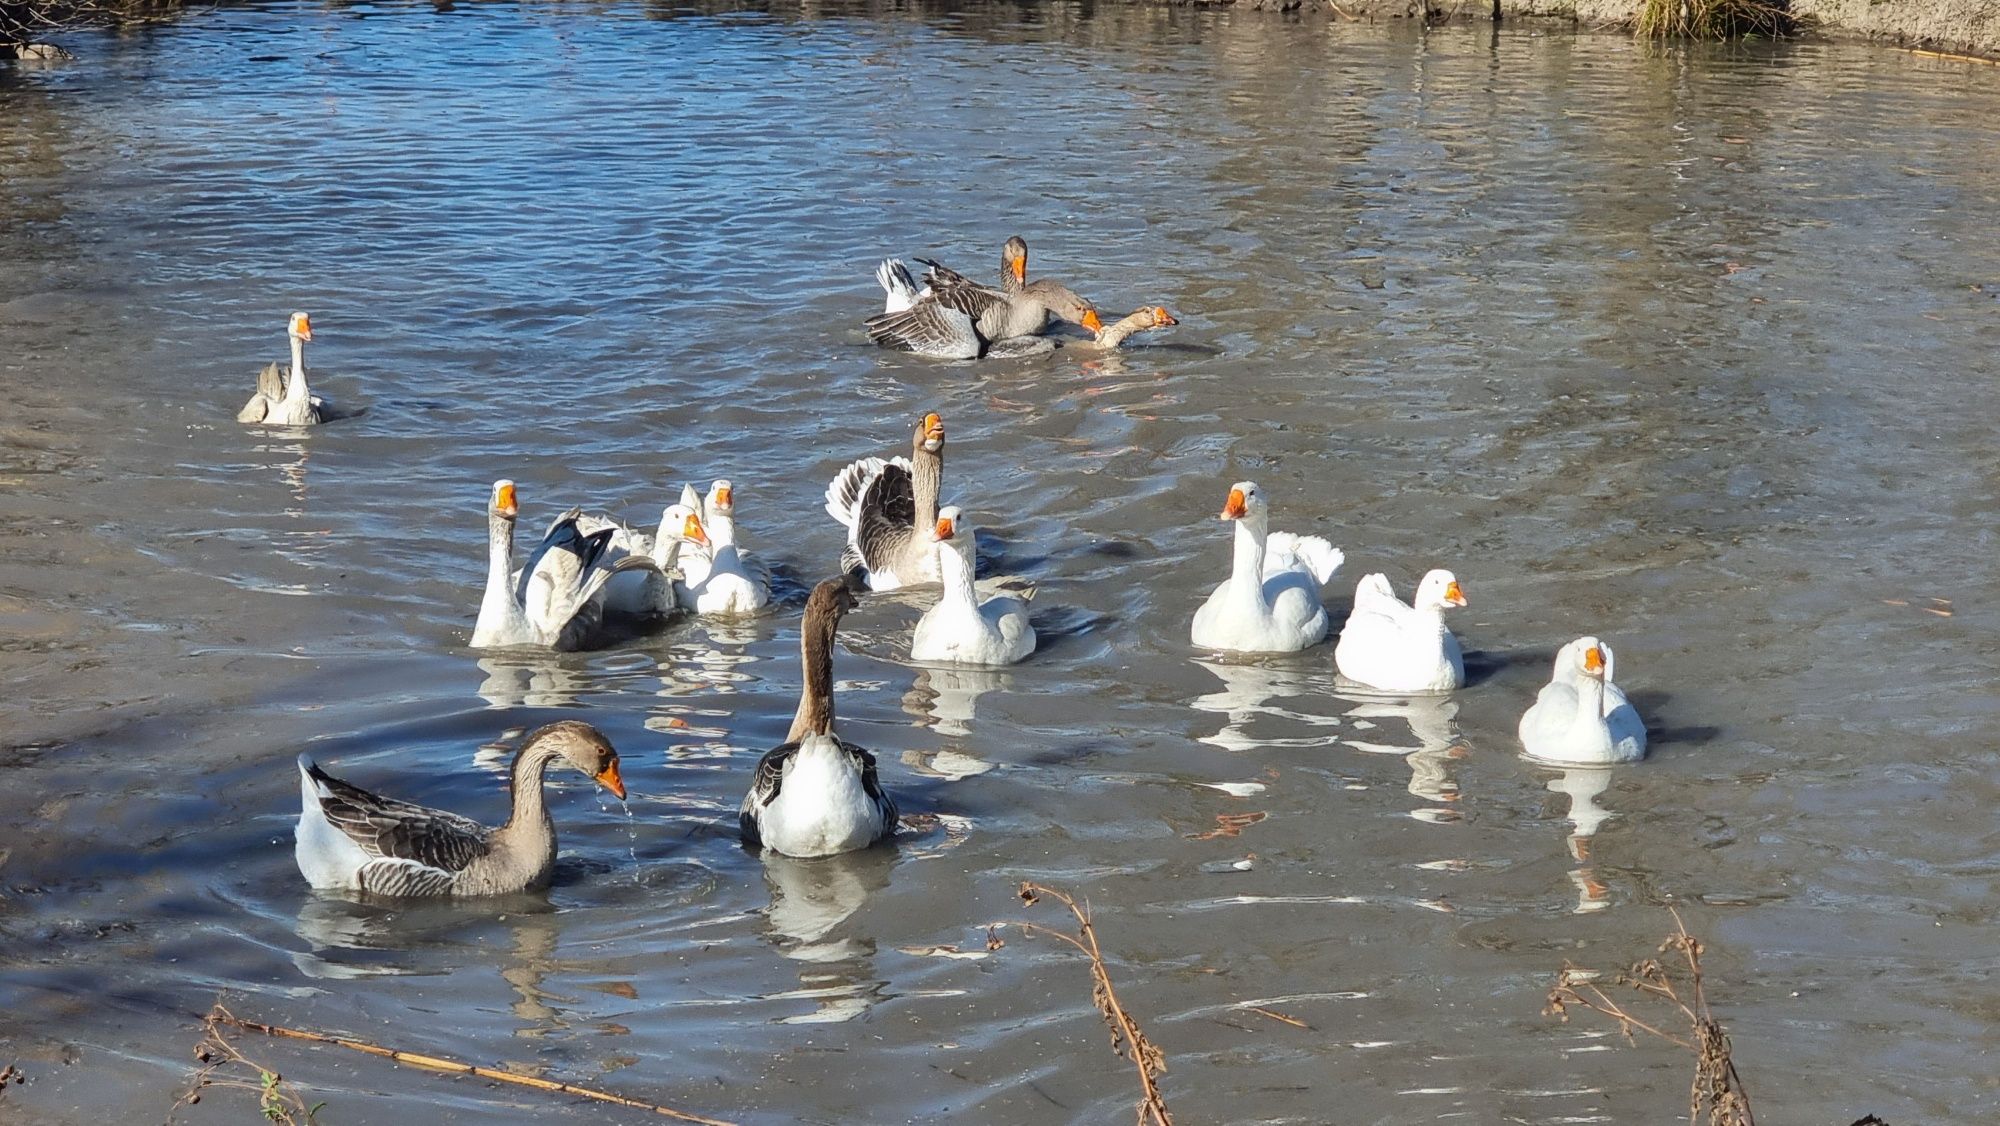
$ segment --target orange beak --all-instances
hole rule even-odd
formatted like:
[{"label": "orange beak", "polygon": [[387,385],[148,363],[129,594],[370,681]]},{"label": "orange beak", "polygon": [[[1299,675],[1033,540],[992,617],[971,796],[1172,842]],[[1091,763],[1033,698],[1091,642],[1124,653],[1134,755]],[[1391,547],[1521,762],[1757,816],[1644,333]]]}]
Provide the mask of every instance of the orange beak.
[{"label": "orange beak", "polygon": [[1009,264],[1010,271],[1017,282],[1025,282],[1027,266],[1025,257],[1013,259]]},{"label": "orange beak", "polygon": [[1228,495],[1225,506],[1220,514],[1220,519],[1240,519],[1247,515],[1247,501],[1241,489],[1232,489]]},{"label": "orange beak", "polygon": [[594,776],[596,782],[610,791],[622,801],[626,798],[626,790],[619,770],[618,763],[614,760],[604,768],[601,772]]},{"label": "orange beak", "polygon": [[494,502],[495,511],[504,516],[511,518],[517,516],[518,510],[515,486],[510,483],[499,487],[496,491]]},{"label": "orange beak", "polygon": [[297,325],[297,335],[303,340],[308,341],[312,341],[312,333],[308,317],[302,315],[298,318]]},{"label": "orange beak", "polygon": [[941,418],[936,412],[925,415],[922,424],[924,431],[927,440],[942,440],[944,436],[944,428]]},{"label": "orange beak", "polygon": [[1594,674],[1601,674],[1604,668],[1604,660],[1602,650],[1595,645],[1585,650],[1583,657],[1583,666],[1586,672]]},{"label": "orange beak", "polygon": [[732,489],[728,487],[724,487],[717,490],[716,495],[716,503],[720,506],[726,508],[733,508]]},{"label": "orange beak", "polygon": [[1087,309],[1083,314],[1079,322],[1082,326],[1094,333],[1102,331],[1103,323],[1097,312],[1093,309]]},{"label": "orange beak", "polygon": [[1464,607],[1467,603],[1459,583],[1453,581],[1448,584],[1444,593],[1444,600],[1449,605],[1457,607]]},{"label": "orange beak", "polygon": [[697,516],[691,513],[685,519],[683,537],[697,544],[707,546],[709,540]]},{"label": "orange beak", "polygon": [[1176,326],[1179,322],[1163,307],[1155,307],[1152,311],[1158,327]]},{"label": "orange beak", "polygon": [[940,541],[949,540],[954,536],[954,524],[949,518],[940,518],[935,528],[935,538]]}]

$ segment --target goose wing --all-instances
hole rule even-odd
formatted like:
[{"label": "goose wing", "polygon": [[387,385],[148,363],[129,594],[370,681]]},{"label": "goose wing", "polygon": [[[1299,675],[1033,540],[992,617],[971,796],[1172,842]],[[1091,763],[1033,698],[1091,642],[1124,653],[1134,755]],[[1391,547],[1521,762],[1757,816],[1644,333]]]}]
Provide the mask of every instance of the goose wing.
[{"label": "goose wing", "polygon": [[910,538],[915,526],[914,478],[906,458],[888,463],[865,484],[855,508],[856,519],[849,542],[853,557],[871,570],[877,567]]},{"label": "goose wing", "polygon": [[1265,578],[1281,570],[1299,569],[1308,573],[1322,586],[1329,582],[1344,559],[1344,553],[1322,537],[1303,536],[1282,532],[1273,532],[1268,535],[1264,569]]},{"label": "goose wing", "polygon": [[315,786],[320,808],[327,820],[373,859],[411,863],[449,875],[460,871],[489,849],[490,830],[467,817],[377,795],[341,780],[306,760],[300,764]]}]

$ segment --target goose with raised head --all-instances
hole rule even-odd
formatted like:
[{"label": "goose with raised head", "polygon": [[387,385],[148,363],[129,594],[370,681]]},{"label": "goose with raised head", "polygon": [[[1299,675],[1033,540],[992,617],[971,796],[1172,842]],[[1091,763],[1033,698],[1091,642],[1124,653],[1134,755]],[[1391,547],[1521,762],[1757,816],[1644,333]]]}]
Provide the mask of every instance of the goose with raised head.
[{"label": "goose with raised head", "polygon": [[[918,286],[902,259],[889,258],[878,265],[876,276],[885,293],[884,315],[906,311],[931,294],[930,288]],[[1010,236],[1002,248],[999,289],[1010,295],[1020,294],[1028,285],[1026,278],[1028,248],[1026,242],[1018,236]]]},{"label": "goose with raised head", "polygon": [[943,593],[939,601],[922,616],[914,630],[911,655],[915,661],[993,666],[1016,663],[1034,652],[1037,641],[1025,601],[1000,595],[980,602],[974,588],[974,562],[976,558],[976,531],[956,505],[941,509],[930,537],[937,555]]},{"label": "goose with raised head", "polygon": [[518,514],[517,488],[511,480],[495,482],[489,507],[489,569],[481,606],[469,645],[474,648],[529,646],[571,650],[584,646],[602,623],[602,589],[613,574],[635,569],[655,570],[652,559],[634,554],[611,562],[604,558],[613,531],[604,528],[587,535],[578,529],[580,510],[572,509],[555,519],[525,567],[515,570],[513,540]]},{"label": "goose with raised head", "polygon": [[1219,518],[1234,523],[1234,551],[1231,575],[1216,587],[1192,619],[1191,638],[1194,645],[1209,649],[1269,653],[1294,652],[1316,644],[1326,636],[1329,623],[1318,592],[1341,565],[1345,555],[1323,538],[1269,531],[1269,506],[1259,487],[1245,480],[1232,486]]},{"label": "goose with raised head", "polygon": [[294,312],[289,319],[287,332],[291,350],[291,364],[288,371],[273,361],[259,372],[257,389],[236,417],[239,422],[249,424],[282,425],[314,425],[323,421],[327,413],[325,401],[309,390],[303,345],[313,339],[309,317],[306,312]]},{"label": "goose with raised head", "polygon": [[926,292],[906,309],[880,314],[866,321],[870,339],[881,346],[944,359],[971,359],[989,355],[1023,355],[1052,348],[1054,342],[1031,339],[1045,329],[1051,317],[1079,325],[1094,334],[1104,327],[1093,305],[1063,284],[1045,279],[1022,287],[1018,292],[982,286],[930,259],[917,259],[929,267],[924,279]]},{"label": "goose with raised head", "polygon": [[576,721],[560,721],[535,730],[516,753],[510,769],[512,808],[507,823],[492,829],[464,816],[380,796],[329,775],[304,754],[298,755],[302,808],[295,834],[295,860],[306,879],[315,889],[400,897],[501,895],[545,887],[558,852],[554,825],[545,803],[545,769],[559,758],[589,776],[622,801],[626,795],[615,748],[594,726]]},{"label": "goose with raised head", "polygon": [[801,635],[803,686],[800,704],[785,742],[763,756],[738,814],[743,843],[800,858],[828,856],[863,848],[892,836],[898,823],[895,800],[880,786],[873,754],[838,738],[834,731],[832,656],[838,620],[858,603],[844,577],[821,581],[808,598]]},{"label": "goose with raised head", "polygon": [[840,563],[843,572],[862,571],[868,588],[879,591],[938,581],[938,558],[927,535],[937,522],[946,428],[934,411],[920,419],[913,433],[911,456],[885,460],[877,457],[862,458],[846,466],[828,483],[824,510],[847,529],[847,541]]},{"label": "goose with raised head", "polygon": [[1601,765],[1638,761],[1646,754],[1647,735],[1643,721],[1614,681],[1614,655],[1610,647],[1588,635],[1565,644],[1555,658],[1551,681],[1540,690],[1536,701],[1522,717],[1517,731],[1527,755],[1540,760],[1582,765]]},{"label": "goose with raised head", "polygon": [[1353,607],[1336,645],[1335,664],[1340,674],[1357,685],[1382,692],[1405,693],[1449,692],[1464,685],[1465,676],[1460,643],[1443,622],[1443,610],[1468,604],[1459,583],[1449,570],[1433,569],[1422,578],[1409,605],[1400,601],[1385,574],[1367,574],[1357,584]]},{"label": "goose with raised head", "polygon": [[630,617],[670,617],[681,609],[676,579],[685,559],[693,560],[710,544],[700,517],[688,505],[677,503],[664,508],[657,531],[649,534],[603,516],[585,515],[577,519],[578,530],[587,536],[608,529],[612,533],[604,558],[609,565],[629,555],[651,559],[653,568],[616,572],[605,585],[602,598],[606,613]]},{"label": "goose with raised head", "polygon": [[717,479],[702,504],[702,525],[706,532],[706,553],[689,553],[682,566],[683,579],[676,587],[676,596],[683,607],[704,615],[747,615],[762,609],[770,600],[769,574],[762,564],[742,549],[736,532],[733,484],[727,479]]}]

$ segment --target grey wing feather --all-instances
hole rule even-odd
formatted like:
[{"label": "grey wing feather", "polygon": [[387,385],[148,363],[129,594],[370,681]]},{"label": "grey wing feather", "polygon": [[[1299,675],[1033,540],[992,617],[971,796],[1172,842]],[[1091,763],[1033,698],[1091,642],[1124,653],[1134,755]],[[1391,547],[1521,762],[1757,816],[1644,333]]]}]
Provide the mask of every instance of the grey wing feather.
[{"label": "grey wing feather", "polygon": [[875,758],[870,752],[841,740],[840,745],[860,772],[864,791],[873,802],[881,817],[884,827],[883,836],[891,835],[896,831],[899,815],[895,800],[880,785]]},{"label": "grey wing feather", "polygon": [[415,862],[445,872],[458,872],[488,850],[490,830],[467,817],[377,795],[331,776],[315,765],[308,765],[308,776],[320,787],[320,807],[328,821],[374,858]]},{"label": "grey wing feather", "polygon": [[799,749],[798,742],[788,742],[766,753],[759,761],[751,786],[739,808],[739,828],[744,843],[752,847],[761,847],[761,836],[757,819],[758,814],[777,797],[781,789],[785,771]]},{"label": "grey wing feather", "polygon": [[439,896],[451,893],[456,881],[456,874],[414,861],[395,858],[382,858],[363,864],[356,872],[358,886],[363,891],[377,895],[397,897]]},{"label": "grey wing feather", "polygon": [[276,402],[285,396],[286,377],[279,363],[270,362],[258,372],[257,391],[271,402]]},{"label": "grey wing feather", "polygon": [[867,320],[866,325],[871,341],[877,345],[943,359],[972,359],[981,356],[985,343],[976,328],[977,317],[944,304],[934,295],[903,311],[878,315]]},{"label": "grey wing feather", "polygon": [[915,521],[913,477],[906,464],[890,463],[867,483],[857,505],[854,529],[849,547],[862,564],[872,569],[913,533]]}]

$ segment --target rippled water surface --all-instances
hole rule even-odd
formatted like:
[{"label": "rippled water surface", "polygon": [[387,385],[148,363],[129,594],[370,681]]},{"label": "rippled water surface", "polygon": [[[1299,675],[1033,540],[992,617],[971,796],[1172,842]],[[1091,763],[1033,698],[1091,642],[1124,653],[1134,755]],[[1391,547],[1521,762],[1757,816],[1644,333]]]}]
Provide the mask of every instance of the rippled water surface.
[{"label": "rippled water surface", "polygon": [[[1685,1059],[1539,1012],[1564,959],[1611,968],[1652,952],[1672,901],[1711,942],[1710,980],[1761,1108],[1776,1121],[1968,1122],[1994,1116],[1995,616],[1990,607],[2000,394],[2000,74],[1851,45],[1670,52],[1543,27],[1417,29],[1240,13],[1062,6],[745,13],[446,4],[225,9],[123,37],[77,37],[77,63],[0,71],[0,1053],[33,1079],[0,1095],[0,1117],[53,1123],[158,1120],[186,1074],[193,1013],[221,994],[246,1015],[584,1084],[744,1122],[1121,1122],[1133,1076],[1108,1048],[1077,958],[1017,932],[988,954],[986,923],[1028,915],[1013,886],[1040,879],[1089,897],[1123,997],[1170,1058],[1164,1088],[1183,1122],[1661,1122],[1685,1104]],[[816,864],[761,860],[736,846],[732,818],[756,755],[781,739],[796,700],[799,595],[839,551],[818,494],[848,458],[898,450],[927,408],[949,420],[947,491],[982,520],[989,568],[1034,579],[1045,651],[1005,674],[927,671],[901,660],[921,599],[872,599],[842,630],[839,710],[919,822],[898,847]],[[648,518],[686,481],[725,476],[788,601],[753,624],[681,624],[616,649],[541,659],[470,652],[490,481],[518,479],[528,525],[574,501]],[[512,740],[561,715],[601,725],[625,756],[626,809],[572,773],[553,778],[565,855],[550,893],[497,904],[386,909],[313,898],[290,859],[297,751],[396,794],[498,820]],[[1472,603],[1451,620],[1473,655],[1473,684],[1447,701],[1374,700],[1335,692],[1329,646],[1262,663],[1220,663],[1185,644],[1188,617],[1229,560],[1216,509],[1238,478],[1264,486],[1280,527],[1326,535],[1347,550],[1336,613],[1359,574],[1454,567]],[[881,255],[935,254],[985,276],[1008,233],[1109,312],[1163,302],[1184,324],[1119,355],[948,365],[872,350],[860,332]],[[338,1122],[606,1120],[624,1112],[396,1068],[349,1052],[257,1045]],[[1513,729],[1561,642],[1600,633],[1655,733],[1651,759],[1616,771],[1551,770],[1521,760]],[[356,416],[300,436],[231,422],[294,307],[313,313],[317,384]],[[248,1112],[219,1094],[185,1116],[220,1122]]]}]

